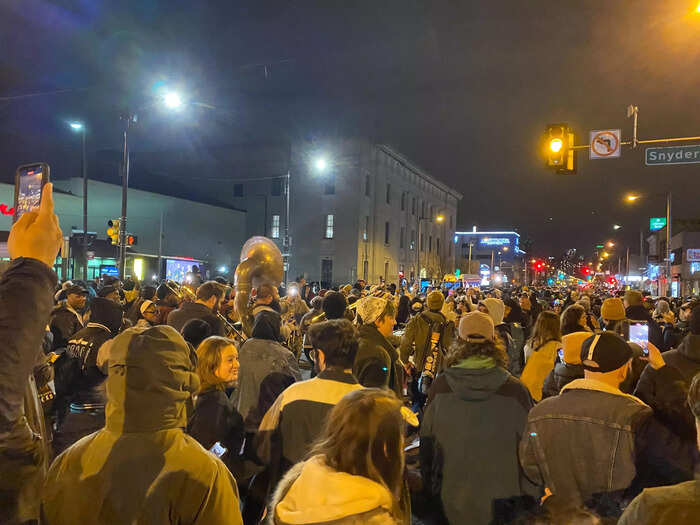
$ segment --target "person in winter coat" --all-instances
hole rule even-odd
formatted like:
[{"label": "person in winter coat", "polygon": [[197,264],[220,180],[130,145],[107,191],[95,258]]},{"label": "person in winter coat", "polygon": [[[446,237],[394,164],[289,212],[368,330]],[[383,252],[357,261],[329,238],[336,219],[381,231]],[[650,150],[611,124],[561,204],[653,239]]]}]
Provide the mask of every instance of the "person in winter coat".
[{"label": "person in winter coat", "polygon": [[222,320],[218,318],[216,314],[218,307],[224,296],[224,287],[215,281],[207,281],[197,289],[195,302],[184,302],[177,310],[173,310],[168,316],[167,320],[167,324],[175,328],[178,332],[181,331],[186,322],[192,319],[202,319],[211,325],[213,335],[225,336],[225,329]]},{"label": "person in winter coat", "polygon": [[[629,369],[633,353],[626,341],[616,334],[605,332],[592,335],[584,342],[580,353],[586,376],[566,385],[559,396],[545,399],[530,411],[527,426],[520,445],[520,461],[529,479],[550,491],[558,499],[574,505],[582,505],[604,517],[619,517],[623,502],[644,487],[692,479],[694,447],[675,436],[656,418],[652,409],[637,398],[618,390]],[[677,372],[666,365],[658,349],[649,344],[649,360],[657,373],[678,376]]]},{"label": "person in winter coat", "polygon": [[504,516],[499,515],[499,500],[504,505],[513,497],[529,495],[537,497],[540,491],[522,475],[516,451],[527,421],[527,415],[532,406],[532,401],[526,387],[506,370],[507,355],[503,346],[496,340],[492,318],[482,312],[472,312],[461,318],[459,330],[460,338],[446,360],[447,369],[436,380],[431,389],[429,401],[421,427],[420,449],[421,467],[427,500],[433,502],[450,524],[486,524],[503,521]]},{"label": "person in winter coat", "polygon": [[584,377],[584,371],[580,355],[583,342],[591,336],[591,332],[576,332],[562,336],[562,349],[553,370],[548,375],[543,383],[542,392],[542,398],[557,396],[561,392],[562,388],[574,380],[579,379]]},{"label": "person in winter coat", "polygon": [[41,488],[49,460],[49,433],[46,427],[32,372],[42,351],[42,342],[52,308],[57,278],[51,267],[64,240],[53,207],[52,184],[43,187],[40,212],[27,212],[12,226],[7,245],[12,260],[0,278],[0,339],[2,346],[0,359],[0,523],[35,523],[39,521]]},{"label": "person in winter coat", "polygon": [[117,336],[112,343],[108,365],[106,423],[103,429],[79,441],[62,453],[50,467],[42,496],[42,513],[45,523],[53,525],[84,523],[180,523],[185,524],[242,523],[235,480],[222,462],[183,431],[187,424],[186,403],[199,387],[199,380],[191,364],[187,344],[171,326],[157,326],[144,331],[132,328]]},{"label": "person in winter coat", "polygon": [[528,389],[533,399],[539,402],[542,398],[542,391],[544,382],[549,373],[554,369],[557,358],[557,353],[562,345],[561,341],[559,317],[552,312],[544,311],[539,316],[535,324],[532,337],[526,346],[526,363],[521,376],[521,380]]},{"label": "person in winter coat", "polygon": [[587,321],[588,321],[587,315],[583,306],[574,303],[566,308],[561,315],[561,332],[562,336],[581,331],[590,331]]},{"label": "person in winter coat", "polygon": [[396,310],[393,301],[378,297],[370,296],[360,299],[356,311],[363,323],[358,330],[359,345],[353,366],[353,374],[362,386],[369,387],[389,388],[400,396],[402,392],[402,375],[397,368],[403,369],[403,365],[397,367],[398,353],[394,347],[387,338],[392,336]]},{"label": "person in winter coat", "polygon": [[624,296],[624,303],[626,310],[626,318],[632,321],[645,321],[649,324],[648,333],[648,339],[655,347],[665,351],[663,334],[659,325],[651,316],[649,312],[643,305],[642,296],[641,292],[634,290],[628,290]]},{"label": "person in winter coat", "polygon": [[[696,477],[696,479],[675,485],[663,487],[658,487],[646,489],[629,504],[618,522],[618,525],[691,525],[697,523],[700,512],[700,478]],[[700,373],[693,380],[690,386],[687,398],[687,403],[693,415],[698,437],[697,446],[700,450]]]},{"label": "person in winter coat", "polygon": [[608,298],[603,301],[601,308],[601,315],[600,324],[601,328],[606,329],[615,322],[626,320],[626,314],[624,305],[621,299],[615,297],[613,298]]},{"label": "person in winter coat", "polygon": [[218,336],[213,336],[204,340],[197,349],[197,374],[200,380],[200,387],[195,397],[194,410],[188,422],[188,434],[198,441],[205,449],[210,450],[218,443],[215,452],[238,480],[243,470],[239,455],[245,436],[243,420],[226,391],[227,385],[237,382],[239,369],[238,351],[229,339]]},{"label": "person in winter coat", "polygon": [[502,300],[494,298],[487,298],[479,302],[478,307],[478,311],[488,314],[494,322],[496,333],[502,344],[506,349],[508,357],[508,363],[507,367],[509,372],[516,377],[519,376],[523,369],[524,361],[522,350],[515,343],[511,335],[509,325],[504,322],[505,305]]},{"label": "person in winter coat", "polygon": [[664,347],[669,349],[678,347],[685,336],[690,332],[689,321],[692,310],[700,304],[697,300],[694,299],[681,304],[678,313],[678,321],[672,328],[664,330]]},{"label": "person in winter coat", "polygon": [[55,307],[51,313],[51,318],[49,324],[50,329],[53,335],[53,351],[60,350],[65,348],[70,338],[76,333],[83,328],[84,324],[81,313],[86,304],[86,299],[88,294],[87,290],[78,285],[74,285],[67,288],[64,292],[65,300]]},{"label": "person in winter coat", "polygon": [[[301,380],[301,375],[296,358],[292,352],[280,344],[281,337],[280,333],[281,319],[279,314],[272,311],[264,310],[256,314],[252,330],[252,337],[246,340],[241,347],[239,353],[240,366],[237,399],[237,410],[244,420],[246,431],[252,433],[256,432],[262,418],[277,397],[289,383]],[[261,392],[266,394],[261,400]]]},{"label": "person in winter coat", "polygon": [[595,332],[601,329],[600,325],[595,317],[592,312],[591,302],[589,296],[584,296],[575,303],[584,308],[586,317],[586,326],[591,332]]},{"label": "person in winter coat", "polygon": [[[653,408],[663,413],[668,413],[672,416],[666,419],[665,423],[684,439],[692,441],[695,437],[695,421],[687,405],[682,400],[668,396],[675,390],[668,383],[668,377],[655,374],[653,368],[647,365],[640,377],[634,394]],[[693,379],[700,371],[700,306],[696,306],[691,313],[689,321],[690,332],[676,349],[665,352],[663,357],[666,364],[679,372],[682,377],[683,386],[687,389]]]},{"label": "person in winter coat", "polygon": [[67,415],[59,414],[58,420],[59,424],[53,440],[54,453],[58,454],[81,438],[102,428],[105,422],[105,407],[106,399],[105,388],[106,370],[99,368],[97,360],[99,351],[103,344],[117,335],[122,325],[123,311],[120,305],[111,300],[97,297],[91,301],[88,316],[89,321],[85,328],[76,333],[68,342],[66,350],[55,363],[56,405],[61,409],[68,409]]},{"label": "person in winter coat", "polygon": [[332,523],[336,525],[409,525],[410,511],[403,490],[403,477],[404,463],[403,440],[404,424],[401,413],[401,402],[390,392],[384,389],[368,388],[354,391],[342,398],[331,412],[322,434],[310,453],[309,459],[294,466],[279,483],[270,504],[268,523],[272,525],[293,525],[309,523]]}]

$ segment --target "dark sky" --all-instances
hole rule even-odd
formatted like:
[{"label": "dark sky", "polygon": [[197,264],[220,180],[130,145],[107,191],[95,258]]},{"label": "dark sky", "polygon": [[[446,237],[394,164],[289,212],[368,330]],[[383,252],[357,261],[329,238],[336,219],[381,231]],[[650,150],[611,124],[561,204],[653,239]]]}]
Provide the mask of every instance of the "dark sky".
[{"label": "dark sky", "polygon": [[[193,101],[206,103],[175,116],[146,111],[132,141],[135,153],[182,150],[211,162],[211,150],[231,144],[362,134],[389,144],[465,195],[458,221],[461,226],[516,228],[533,241],[538,255],[555,255],[572,246],[587,252],[598,241],[613,238],[612,223],[626,227],[615,238],[636,248],[640,228],[647,217],[663,215],[663,199],[652,194],[674,188],[674,216],[694,219],[700,187],[700,165],[650,168],[643,166],[643,149],[623,151],[623,159],[591,161],[581,152],[577,176],[558,176],[544,169],[536,146],[548,122],[568,122],[585,143],[590,129],[622,128],[626,138],[632,131],[624,111],[630,102],[639,105],[641,138],[700,135],[700,14],[695,14],[696,0],[477,1],[347,0],[290,1],[72,0],[4,0],[0,8],[0,180],[9,182],[17,162],[47,159],[56,179],[79,174],[79,140],[65,128],[69,118],[86,119],[90,124],[89,153],[93,166],[98,151],[119,149],[119,110],[145,103],[158,85],[175,85]],[[630,188],[650,196],[634,208],[623,205],[620,198]],[[56,91],[66,92],[27,97],[23,95]],[[117,181],[116,172],[98,175]]]}]

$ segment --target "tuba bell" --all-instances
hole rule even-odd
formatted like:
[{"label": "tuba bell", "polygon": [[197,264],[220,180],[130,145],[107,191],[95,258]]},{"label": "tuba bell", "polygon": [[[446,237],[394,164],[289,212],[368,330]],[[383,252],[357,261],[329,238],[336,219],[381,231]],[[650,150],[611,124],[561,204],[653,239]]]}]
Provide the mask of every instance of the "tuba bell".
[{"label": "tuba bell", "polygon": [[244,332],[248,335],[252,334],[253,319],[252,308],[249,303],[252,289],[265,284],[269,284],[278,287],[282,281],[284,273],[282,255],[276,244],[270,239],[263,236],[256,236],[249,239],[244,245],[241,252],[240,263],[236,268],[234,282],[236,293],[234,305],[240,316]]}]

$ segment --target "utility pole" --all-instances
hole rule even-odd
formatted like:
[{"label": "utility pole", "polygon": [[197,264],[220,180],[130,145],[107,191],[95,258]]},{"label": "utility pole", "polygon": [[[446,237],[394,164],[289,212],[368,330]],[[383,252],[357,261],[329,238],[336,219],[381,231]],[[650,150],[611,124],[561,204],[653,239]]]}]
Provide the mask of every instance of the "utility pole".
[{"label": "utility pole", "polygon": [[128,189],[129,167],[128,135],[133,116],[129,113],[121,118],[126,121],[123,136],[122,166],[122,205],[120,223],[119,248],[119,276],[122,282],[125,278],[126,242],[127,222],[127,197]]},{"label": "utility pole", "polygon": [[671,200],[671,191],[667,191],[666,208],[666,268],[667,296],[670,296],[672,292],[671,285],[672,276],[671,275]]},{"label": "utility pole", "polygon": [[88,189],[87,172],[86,149],[86,126],[83,124],[82,131],[82,160],[81,164],[83,184],[83,259],[84,263],[83,270],[83,279],[87,281],[88,275],[88,259],[87,255],[88,245]]}]

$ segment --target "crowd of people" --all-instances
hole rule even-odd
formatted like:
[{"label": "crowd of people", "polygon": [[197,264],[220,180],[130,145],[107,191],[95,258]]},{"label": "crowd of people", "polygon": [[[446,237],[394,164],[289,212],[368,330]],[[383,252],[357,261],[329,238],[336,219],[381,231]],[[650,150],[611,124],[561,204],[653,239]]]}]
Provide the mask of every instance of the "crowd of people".
[{"label": "crowd of people", "polygon": [[[286,289],[269,284],[257,286],[247,307],[255,320],[246,333],[234,304],[236,290],[222,279],[153,286],[106,277],[97,282],[70,281],[59,285],[51,268],[63,238],[53,209],[51,185],[46,186],[39,211],[24,214],[12,229],[8,243],[12,262],[0,279],[0,522],[63,524],[91,523],[400,524],[563,523],[682,524],[700,521],[700,479],[697,474],[700,424],[700,301],[645,297],[640,291],[569,287],[513,287],[507,290],[478,288],[356,283],[325,290],[312,289],[301,276]],[[641,323],[648,328],[648,341],[631,337],[630,326]]]}]

